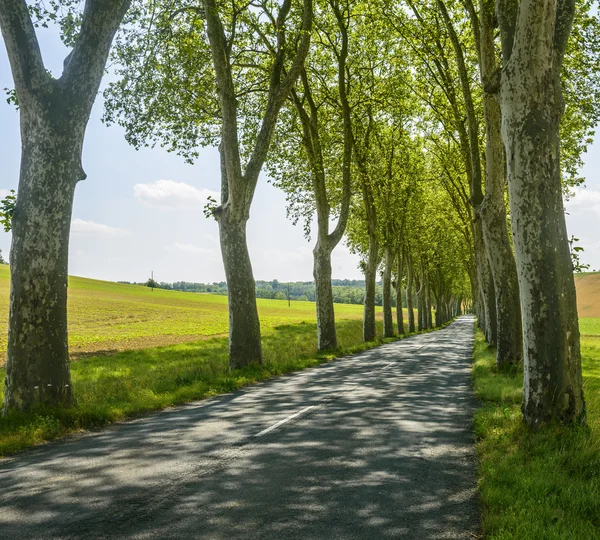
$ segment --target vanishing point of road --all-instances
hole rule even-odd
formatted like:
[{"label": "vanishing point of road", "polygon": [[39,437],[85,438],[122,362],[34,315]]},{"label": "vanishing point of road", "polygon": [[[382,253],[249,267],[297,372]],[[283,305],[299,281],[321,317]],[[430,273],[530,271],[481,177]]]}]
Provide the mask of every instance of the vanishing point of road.
[{"label": "vanishing point of road", "polygon": [[29,539],[239,539],[308,540],[408,538],[417,540],[474,538],[479,530],[472,414],[476,404],[470,384],[474,318],[465,315],[444,329],[412,337],[232,393],[164,411],[97,432],[68,438],[0,462],[0,538],[8,540]]}]

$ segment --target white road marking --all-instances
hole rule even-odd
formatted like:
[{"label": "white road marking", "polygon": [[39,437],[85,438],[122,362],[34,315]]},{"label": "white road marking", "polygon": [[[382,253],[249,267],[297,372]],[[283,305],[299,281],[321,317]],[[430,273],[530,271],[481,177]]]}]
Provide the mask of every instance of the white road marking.
[{"label": "white road marking", "polygon": [[258,438],[267,434],[279,427],[303,415],[309,411],[318,407],[317,405],[316,405],[306,407],[274,424],[255,435],[254,434],[254,438]]},{"label": "white road marking", "polygon": [[[320,405],[316,405],[308,406],[293,414],[287,417],[254,435],[252,438],[259,438],[271,432],[281,426],[307,413],[307,412],[320,406]],[[398,363],[397,361],[393,361],[378,370],[372,372],[372,376]],[[355,384],[351,387],[347,387],[338,394],[344,394],[350,391],[354,388],[361,385],[359,384]],[[419,351],[430,343],[426,343],[417,348],[413,351],[415,352]]]}]

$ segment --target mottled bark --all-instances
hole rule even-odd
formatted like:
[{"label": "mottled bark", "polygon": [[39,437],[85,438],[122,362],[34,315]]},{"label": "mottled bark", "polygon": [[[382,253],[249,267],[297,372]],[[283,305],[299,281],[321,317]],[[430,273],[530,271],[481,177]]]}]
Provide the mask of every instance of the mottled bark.
[{"label": "mottled bark", "polygon": [[397,260],[397,267],[396,290],[396,308],[397,330],[399,335],[405,334],[405,330],[403,312],[403,301],[402,303],[403,296],[402,281],[404,264],[403,263],[403,258],[399,249]]},{"label": "mottled bark", "polygon": [[475,260],[477,275],[477,282],[479,286],[479,309],[482,320],[484,334],[489,345],[495,346],[497,337],[496,310],[496,300],[493,285],[493,280],[483,238],[481,219],[476,219],[474,223]]},{"label": "mottled bark", "polygon": [[382,275],[382,284],[383,315],[384,337],[390,337],[394,336],[394,328],[393,321],[391,285],[392,267],[394,260],[394,256],[391,249],[388,247],[385,251],[385,256],[384,267]]},{"label": "mottled bark", "polygon": [[[555,420],[567,424],[584,421],[585,411],[582,382],[579,333],[574,280],[565,222],[560,173],[560,150],[559,125],[564,109],[560,77],[562,61],[573,18],[574,2],[570,0],[539,2],[535,0],[521,0],[518,5],[500,0],[497,4],[502,35],[504,64],[501,77],[500,96],[503,138],[507,157],[511,219],[520,290],[524,340],[524,420],[531,427]],[[516,16],[511,18],[511,6]]]},{"label": "mottled bark", "polygon": [[407,278],[406,297],[407,311],[408,333],[415,333],[415,320],[413,302],[413,275],[412,262],[408,256],[407,261]]},{"label": "mottled bark", "polygon": [[[28,137],[23,142],[18,200],[12,223],[13,238],[10,255],[11,275],[11,293],[5,404],[6,410],[13,408],[24,410],[36,403],[52,405],[69,405],[73,397],[70,376],[67,327],[67,299],[68,251],[71,216],[75,186],[80,177],[79,152],[82,140],[71,153],[71,146],[59,135],[40,125],[39,118],[31,118],[32,123],[23,131]],[[25,118],[29,116],[26,111],[21,110],[22,124],[29,123]]]},{"label": "mottled bark", "polygon": [[224,212],[219,218],[220,243],[228,288],[229,320],[229,345],[230,369],[236,369],[252,363],[262,363],[262,352],[259,317],[256,303],[255,282],[247,246],[246,231],[246,221],[231,219]]},{"label": "mottled bark", "polygon": [[486,129],[486,192],[479,210],[482,223],[482,230],[487,251],[495,293],[497,330],[496,335],[496,364],[500,367],[508,366],[518,363],[522,360],[522,331],[517,269],[512,247],[508,237],[507,218],[504,198],[505,176],[504,150],[501,131],[501,110],[495,94],[489,90],[497,71],[494,44],[494,0],[481,0],[480,7],[481,42],[480,47],[480,70],[484,88],[483,99],[484,116]]},{"label": "mottled bark", "polygon": [[313,275],[315,280],[316,290],[316,301],[318,344],[319,350],[337,349],[337,340],[332,287],[331,280],[332,273],[331,262],[331,250],[321,248],[318,244],[313,251],[314,257],[314,270]]},{"label": "mottled bark", "polygon": [[425,276],[425,292],[424,296],[425,302],[425,326],[428,330],[433,328],[432,319],[432,304],[431,300],[429,280],[427,276]]},{"label": "mottled bark", "polygon": [[22,150],[17,202],[12,222],[13,239],[10,253],[11,275],[10,308],[4,410],[14,409],[25,410],[39,403],[47,405],[69,405],[73,400],[69,367],[67,321],[67,288],[69,235],[74,194],[76,183],[86,177],[81,164],[82,148],[86,126],[101,81],[112,40],[130,2],[125,0],[86,1],[83,13],[81,28],[72,51],[65,60],[62,76],[55,80],[46,71],[26,2],[20,0],[4,0],[0,9],[0,26],[7,50],[19,103]]},{"label": "mottled bark", "polygon": [[363,339],[365,342],[374,341],[376,337],[375,297],[376,289],[377,268],[379,263],[379,246],[376,234],[369,235],[369,244],[367,260],[365,266],[365,289],[363,319]]}]

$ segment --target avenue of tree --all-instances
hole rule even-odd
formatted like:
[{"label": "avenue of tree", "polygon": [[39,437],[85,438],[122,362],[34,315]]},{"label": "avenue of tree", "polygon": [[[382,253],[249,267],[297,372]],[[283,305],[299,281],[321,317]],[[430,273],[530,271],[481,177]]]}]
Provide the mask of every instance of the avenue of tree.
[{"label": "avenue of tree", "polygon": [[[376,282],[382,278],[383,332],[386,337],[442,325],[465,310],[473,310],[489,344],[495,347],[498,369],[521,366],[525,373],[523,419],[531,427],[554,421],[569,424],[585,422],[573,262],[564,216],[563,195],[583,180],[577,174],[599,116],[600,29],[590,0],[281,0],[93,0],[50,3],[0,0],[0,24],[16,86],[10,98],[18,105],[21,119],[22,161],[17,200],[12,217],[11,290],[5,409],[25,410],[37,404],[68,405],[72,403],[67,342],[66,299],[69,228],[76,183],[85,177],[80,156],[87,122],[109,57],[116,77],[105,92],[105,121],[123,125],[128,142],[136,147],[158,143],[193,163],[202,145],[218,146],[221,159],[221,196],[204,210],[218,222],[229,304],[229,348],[231,369],[262,362],[260,323],[246,229],[259,176],[263,170],[287,196],[288,214],[314,241],[314,278],[319,350],[337,348],[331,256],[343,238],[360,259],[365,278],[363,340],[376,339]],[[57,79],[43,66],[35,29],[49,22],[60,25],[65,43],[72,48]]]}]

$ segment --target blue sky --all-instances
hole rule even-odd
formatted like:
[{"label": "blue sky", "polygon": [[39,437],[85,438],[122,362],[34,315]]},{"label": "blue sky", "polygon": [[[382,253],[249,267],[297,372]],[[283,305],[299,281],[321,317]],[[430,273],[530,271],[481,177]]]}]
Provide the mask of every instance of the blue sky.
[{"label": "blue sky", "polygon": [[[76,191],[70,247],[70,274],[109,280],[143,281],[148,278],[152,269],[158,281],[222,281],[224,274],[219,249],[217,224],[202,214],[206,196],[219,191],[219,167],[217,149],[204,149],[195,165],[185,164],[182,158],[158,148],[136,151],[126,143],[120,127],[107,127],[100,122],[103,104],[100,96],[95,105],[88,127],[84,146],[83,163],[88,179],[79,183]],[[284,194],[270,185],[262,175],[255,197],[248,226],[248,240],[256,279],[312,280],[312,245],[304,239],[301,225],[295,228],[286,217]],[[578,190],[576,196],[567,205],[569,234],[578,237],[584,249],[583,261],[600,270],[600,241],[596,232],[600,227],[600,146],[597,141],[586,155],[584,173],[587,179],[587,188]],[[17,188],[20,153],[18,113],[1,98],[0,106],[0,193]],[[40,32],[39,39],[47,68],[57,76],[60,72],[65,51],[51,29]],[[333,278],[361,279],[357,258],[341,244],[333,253]],[[0,89],[13,86],[6,53],[3,46],[0,50]],[[6,259],[10,246],[10,235],[0,231],[0,247]]]}]

